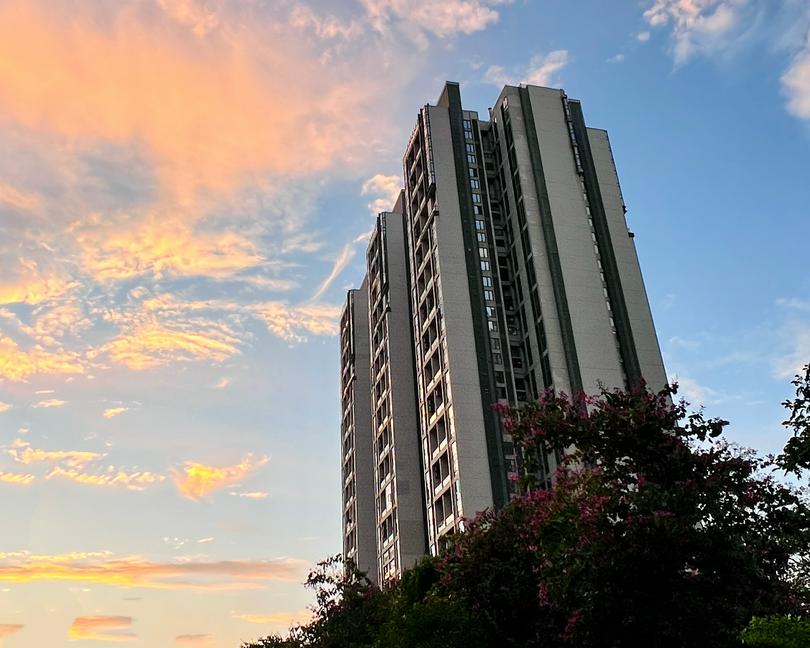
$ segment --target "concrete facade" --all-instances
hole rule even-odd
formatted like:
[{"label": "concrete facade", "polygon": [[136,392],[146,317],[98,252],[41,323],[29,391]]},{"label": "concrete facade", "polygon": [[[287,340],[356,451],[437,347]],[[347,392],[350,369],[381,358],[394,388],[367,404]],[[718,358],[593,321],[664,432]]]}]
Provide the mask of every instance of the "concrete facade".
[{"label": "concrete facade", "polygon": [[403,568],[411,567],[426,552],[425,521],[421,473],[420,443],[415,394],[415,382],[408,282],[408,266],[404,236],[403,193],[392,211],[379,214],[371,236],[367,253],[367,279],[369,287],[369,333],[371,341],[371,401],[373,425],[375,512],[378,570],[381,581],[397,577]]},{"label": "concrete facade", "polygon": [[341,421],[342,503],[343,555],[371,578],[377,581],[377,554],[375,532],[374,463],[371,430],[371,414],[369,394],[371,390],[369,369],[370,353],[368,329],[368,281],[364,280],[360,289],[349,291],[340,321],[340,349]]}]

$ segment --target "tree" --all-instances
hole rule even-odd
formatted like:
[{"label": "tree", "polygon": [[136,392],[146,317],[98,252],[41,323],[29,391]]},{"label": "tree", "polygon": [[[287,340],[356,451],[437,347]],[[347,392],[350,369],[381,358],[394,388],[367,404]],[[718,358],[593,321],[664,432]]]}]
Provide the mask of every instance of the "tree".
[{"label": "tree", "polygon": [[804,618],[792,615],[782,615],[767,617],[754,617],[741,635],[741,639],[744,645],[756,648],[805,648],[810,645],[810,618]]},{"label": "tree", "polygon": [[[529,476],[525,482],[530,492],[501,511],[481,514],[458,540],[442,564],[445,586],[488,620],[504,646],[609,646],[646,645],[655,636],[655,646],[737,646],[739,633],[752,616],[799,611],[809,596],[800,574],[807,572],[810,541],[810,511],[800,492],[773,479],[773,464],[720,438],[727,421],[705,418],[701,412],[687,413],[686,402],[673,402],[675,386],[655,394],[645,389],[604,392],[597,398],[548,394],[520,410],[501,408],[504,423],[522,449]],[[531,491],[534,459],[548,448],[573,448],[550,491]]]},{"label": "tree", "polygon": [[796,398],[792,400],[786,400],[783,404],[789,411],[790,415],[783,425],[793,429],[794,434],[788,441],[783,452],[778,458],[779,464],[788,472],[792,472],[799,475],[803,469],[810,469],[810,364],[803,367],[804,375],[796,375],[792,383],[795,387]]}]

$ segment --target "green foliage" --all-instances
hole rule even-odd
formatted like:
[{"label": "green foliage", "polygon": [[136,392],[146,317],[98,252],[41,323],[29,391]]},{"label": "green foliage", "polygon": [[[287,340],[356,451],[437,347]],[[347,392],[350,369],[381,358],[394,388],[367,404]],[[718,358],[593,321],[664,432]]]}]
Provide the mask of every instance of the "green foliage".
[{"label": "green foliage", "polygon": [[[779,465],[728,443],[721,437],[726,421],[688,412],[686,403],[674,401],[676,386],[656,393],[645,390],[603,392],[599,398],[550,394],[519,410],[500,408],[503,422],[521,449],[527,467],[526,492],[499,511],[486,511],[467,523],[466,531],[450,539],[442,556],[426,558],[382,590],[337,557],[321,563],[306,583],[316,591],[315,619],[309,624],[293,630],[288,638],[272,637],[244,648],[571,648],[614,648],[649,644],[662,648],[730,648],[740,645],[740,634],[752,618],[805,620],[810,596],[810,509],[803,491],[778,482],[772,475]],[[536,490],[532,481],[533,460],[548,448],[575,448],[556,475],[551,490]],[[795,414],[790,420],[806,424],[809,392],[806,378],[789,407]],[[753,622],[744,636],[747,642],[762,624]]]},{"label": "green foliage", "polygon": [[744,645],[756,648],[807,648],[810,644],[810,618],[791,615],[779,615],[781,616],[759,617],[754,617],[741,635],[741,640]]},{"label": "green foliage", "polygon": [[788,441],[783,452],[778,458],[779,464],[787,471],[799,475],[803,469],[810,469],[810,363],[804,367],[804,375],[796,375],[792,383],[795,387],[796,398],[792,400],[786,400],[782,405],[788,409],[790,415],[783,425],[793,429],[794,434]]}]

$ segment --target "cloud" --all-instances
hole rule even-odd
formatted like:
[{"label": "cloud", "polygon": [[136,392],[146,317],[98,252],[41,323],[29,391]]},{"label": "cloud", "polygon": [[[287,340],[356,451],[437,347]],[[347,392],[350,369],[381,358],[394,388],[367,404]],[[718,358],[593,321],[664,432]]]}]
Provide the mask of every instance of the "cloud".
[{"label": "cloud", "polygon": [[265,499],[270,495],[264,491],[250,491],[246,492],[230,491],[229,494],[236,497],[252,499]]},{"label": "cloud", "polygon": [[80,552],[50,555],[36,555],[26,551],[0,554],[0,582],[27,583],[39,581],[93,583],[124,588],[137,588],[167,590],[225,591],[262,588],[263,584],[272,581],[297,582],[302,579],[308,566],[305,561],[288,558],[265,560],[208,561],[190,560],[179,562],[153,562],[138,556],[118,556],[109,552]]},{"label": "cloud", "polygon": [[569,55],[567,50],[556,50],[544,55],[536,55],[532,57],[528,65],[524,67],[513,68],[511,72],[507,72],[504,67],[497,65],[490,66],[485,73],[485,81],[497,86],[510,85],[522,83],[540,86],[558,85],[559,83],[555,76],[569,61]]},{"label": "cloud", "polygon": [[68,401],[57,399],[46,399],[41,401],[31,406],[34,408],[56,408],[64,406]]},{"label": "cloud", "polygon": [[335,261],[329,275],[324,279],[311,298],[311,302],[317,302],[328,289],[334,281],[342,272],[354,257],[356,252],[355,250],[356,240],[343,247]]},{"label": "cloud", "polygon": [[28,350],[22,350],[14,340],[0,334],[0,376],[16,381],[24,380],[32,375],[41,374],[80,374],[84,372],[84,363],[78,353],[60,350],[47,350],[38,345]]},{"label": "cloud", "polygon": [[195,0],[158,0],[159,6],[174,20],[190,29],[197,37],[204,37],[219,26],[220,20],[218,14],[207,7],[203,7]]},{"label": "cloud", "polygon": [[132,624],[132,618],[123,616],[87,616],[75,618],[68,631],[68,639],[73,640],[100,641],[109,642],[127,642],[137,640],[137,635],[129,631]]},{"label": "cloud", "polygon": [[739,22],[739,7],[744,4],[746,0],[654,0],[653,4],[644,13],[644,19],[653,27],[671,26],[672,49],[673,57],[676,63],[683,63],[696,53],[709,53],[726,44],[728,35]]},{"label": "cloud", "polygon": [[[1,117],[29,128],[45,129],[67,142],[106,142],[141,145],[155,161],[163,183],[181,194],[200,186],[216,190],[231,187],[248,173],[259,171],[298,175],[323,170],[333,165],[360,132],[372,97],[362,82],[347,75],[348,67],[323,69],[308,43],[271,26],[272,38],[265,29],[254,28],[236,6],[231,17],[218,17],[195,2],[174,0],[161,3],[163,11],[152,12],[142,3],[139,12],[115,2],[96,12],[66,3],[8,2],[0,10],[0,59],[16,61],[0,70]],[[165,21],[191,26],[192,39],[165,29]]]},{"label": "cloud", "polygon": [[131,409],[128,407],[113,407],[115,408],[110,408],[103,410],[102,416],[107,419],[110,419],[126,412]]},{"label": "cloud", "polygon": [[231,466],[217,467],[188,461],[182,469],[173,471],[173,478],[175,485],[182,495],[189,499],[198,500],[205,497],[218,490],[238,483],[253,473],[259,468],[267,464],[271,458],[267,456],[255,459],[251,453],[244,456],[238,464]]},{"label": "cloud", "polygon": [[13,408],[14,407],[10,404],[0,401],[0,413],[6,412]]},{"label": "cloud", "polygon": [[783,332],[787,351],[773,361],[774,377],[781,379],[791,379],[794,375],[802,373],[802,368],[810,362],[810,322],[794,321],[788,323]]},{"label": "cloud", "polygon": [[132,227],[111,231],[105,227],[95,227],[93,221],[78,234],[77,240],[81,248],[83,269],[99,281],[118,281],[149,274],[157,279],[167,276],[181,277],[200,276],[212,278],[226,278],[261,264],[264,260],[251,241],[237,233],[228,231],[206,232],[194,231],[190,225],[177,220],[150,217],[147,221]]},{"label": "cloud", "polygon": [[787,107],[789,112],[800,119],[810,119],[810,32],[808,32],[805,45],[793,59],[781,79],[783,91],[788,100]]},{"label": "cloud", "polygon": [[41,198],[36,194],[22,191],[0,180],[0,203],[25,212],[34,212],[39,210],[41,206]]},{"label": "cloud", "polygon": [[26,474],[12,473],[0,471],[0,483],[19,485],[27,485],[35,480],[35,476],[32,474]]},{"label": "cloud", "polygon": [[0,640],[2,638],[18,632],[24,628],[24,624],[0,624]]},{"label": "cloud", "polygon": [[199,322],[199,330],[177,330],[154,321],[120,335],[93,352],[93,356],[105,355],[115,363],[124,365],[133,370],[142,370],[179,361],[198,361],[202,360],[221,361],[239,353],[238,340],[234,332],[224,325],[217,326]]},{"label": "cloud", "polygon": [[401,24],[405,30],[415,30],[429,33],[440,38],[447,38],[461,33],[468,34],[484,30],[499,19],[499,12],[492,7],[505,3],[501,0],[448,0],[438,3],[427,0],[362,0],[371,24],[378,31],[387,32],[393,24]]},{"label": "cloud", "polygon": [[307,623],[312,620],[312,612],[309,610],[301,610],[294,612],[286,612],[266,614],[252,614],[246,613],[233,615],[236,618],[254,624],[271,625],[286,629],[294,625]]},{"label": "cloud", "polygon": [[253,311],[256,316],[263,321],[271,332],[283,340],[293,343],[303,342],[307,340],[307,334],[322,336],[331,336],[337,333],[338,322],[341,310],[340,306],[312,303],[295,306],[282,302],[266,302],[255,307]]},{"label": "cloud", "polygon": [[616,64],[623,62],[625,60],[625,56],[623,53],[619,53],[615,55],[606,59],[606,62]]},{"label": "cloud", "polygon": [[101,487],[121,487],[133,491],[142,491],[151,486],[165,480],[166,476],[146,471],[129,471],[110,466],[99,472],[91,473],[73,468],[66,469],[56,466],[45,475],[45,479],[64,478],[80,484]]},{"label": "cloud", "polygon": [[680,376],[670,376],[670,383],[678,383],[680,395],[693,405],[700,406],[717,403],[718,392],[710,387],[701,384],[692,378]]},{"label": "cloud", "polygon": [[780,298],[776,300],[776,304],[783,307],[808,312],[810,312],[810,300],[806,300],[795,298]]},{"label": "cloud", "polygon": [[177,645],[192,646],[214,646],[214,636],[209,634],[187,634],[175,637],[175,642]]},{"label": "cloud", "polygon": [[636,39],[641,42],[646,42],[650,40],[651,35],[649,31],[641,31],[636,35]]},{"label": "cloud", "polygon": [[381,212],[385,212],[389,211],[393,208],[401,190],[402,180],[400,176],[394,175],[389,175],[377,174],[364,182],[361,189],[361,195],[366,195],[379,196],[367,205],[374,216]]},{"label": "cloud", "polygon": [[85,451],[67,451],[61,450],[51,451],[33,448],[29,443],[21,439],[16,439],[6,452],[17,462],[27,465],[38,463],[61,463],[72,468],[83,468],[89,463],[102,459],[105,455],[100,453]]},{"label": "cloud", "polygon": [[231,379],[227,377],[222,377],[214,386],[215,389],[223,389],[227,387],[230,383]]}]

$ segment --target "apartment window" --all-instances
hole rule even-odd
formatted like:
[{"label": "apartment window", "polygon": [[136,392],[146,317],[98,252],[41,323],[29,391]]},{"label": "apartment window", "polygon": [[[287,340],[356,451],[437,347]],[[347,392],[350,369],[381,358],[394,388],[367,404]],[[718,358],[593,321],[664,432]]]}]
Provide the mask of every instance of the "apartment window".
[{"label": "apartment window", "polygon": [[472,196],[473,203],[475,203],[479,204],[482,202],[481,195],[480,193],[473,193]]},{"label": "apartment window", "polygon": [[470,179],[470,184],[472,189],[480,189],[480,182],[478,179],[472,178],[474,179]]},{"label": "apartment window", "polygon": [[478,232],[477,235],[477,240],[481,243],[486,243],[487,241],[486,233],[484,232]]},{"label": "apartment window", "polygon": [[475,204],[474,206],[473,204],[474,215],[479,216],[483,215],[483,211],[481,206],[477,204]]},{"label": "apartment window", "polygon": [[486,248],[481,247],[480,249],[479,247],[479,257],[482,258],[488,258],[489,254],[488,253],[488,249]]},{"label": "apartment window", "polygon": [[489,318],[495,318],[496,316],[495,308],[490,306],[486,306],[486,311],[488,319]]},{"label": "apartment window", "polygon": [[470,143],[466,143],[466,150],[468,154],[475,154],[475,149],[474,144]]},{"label": "apartment window", "polygon": [[483,276],[482,279],[483,285],[487,288],[491,288],[493,284],[492,278],[488,276]]},{"label": "apartment window", "polygon": [[474,168],[470,168],[468,169],[470,178],[477,178],[478,176],[478,170]]},{"label": "apartment window", "polygon": [[464,129],[470,129],[472,128],[472,124],[471,120],[463,120],[463,125]]},{"label": "apartment window", "polygon": [[476,165],[477,163],[476,156],[473,154],[468,154],[467,156],[468,164],[472,165]]},{"label": "apartment window", "polygon": [[487,301],[494,301],[494,295],[493,291],[489,290],[484,290],[484,299]]},{"label": "apartment window", "polygon": [[468,140],[472,140],[473,138],[473,134],[471,130],[465,130],[464,133],[465,139]]},{"label": "apartment window", "polygon": [[489,320],[491,321],[488,321],[488,327],[490,332],[497,332],[498,330],[497,323],[494,321]]},{"label": "apartment window", "polygon": [[475,222],[475,226],[476,230],[482,231],[485,230],[485,222],[482,220],[476,220]]},{"label": "apartment window", "polygon": [[502,365],[503,363],[502,355],[499,353],[493,353],[492,357],[493,359],[494,364]]},{"label": "apartment window", "polygon": [[481,260],[480,262],[480,266],[482,271],[490,271],[491,267],[489,261],[485,260]]}]

